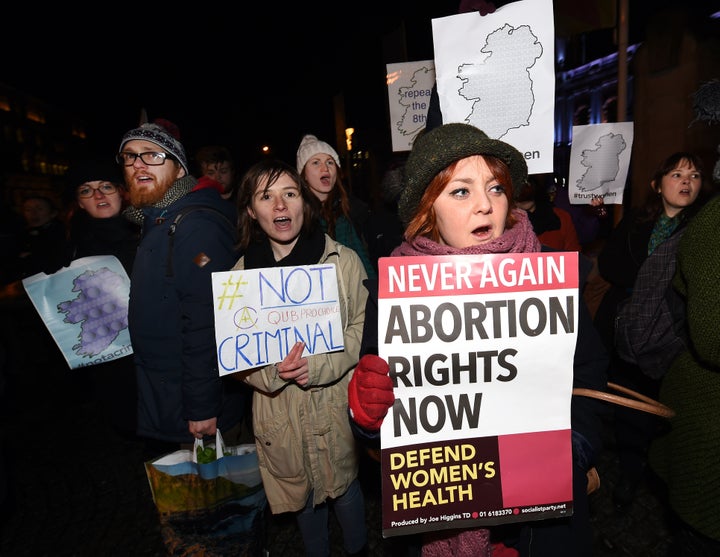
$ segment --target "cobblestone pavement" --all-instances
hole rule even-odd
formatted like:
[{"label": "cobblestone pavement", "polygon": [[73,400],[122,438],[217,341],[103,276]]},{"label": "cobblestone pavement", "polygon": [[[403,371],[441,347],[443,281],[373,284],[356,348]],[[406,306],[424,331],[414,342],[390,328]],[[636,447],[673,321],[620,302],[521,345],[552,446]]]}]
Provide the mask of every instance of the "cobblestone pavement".
[{"label": "cobblestone pavement", "polygon": [[[98,405],[91,400],[78,400],[65,363],[39,362],[28,368],[11,384],[0,411],[0,438],[8,467],[10,488],[14,495],[14,508],[4,511],[0,537],[0,555],[16,557],[139,556],[161,556],[166,554],[142,461],[142,446],[135,438],[119,436],[102,418]],[[663,506],[648,482],[641,486],[636,500],[627,513],[615,513],[610,496],[617,476],[611,443],[600,461],[601,488],[591,499],[595,544],[595,557],[665,557],[668,545],[668,527]],[[364,465],[363,480],[368,512],[369,556],[408,554],[399,538],[382,539],[380,528],[379,485],[375,471]],[[302,556],[302,544],[293,517],[267,515],[267,546],[270,556]],[[342,556],[339,528],[332,518],[330,526],[334,555]]]}]

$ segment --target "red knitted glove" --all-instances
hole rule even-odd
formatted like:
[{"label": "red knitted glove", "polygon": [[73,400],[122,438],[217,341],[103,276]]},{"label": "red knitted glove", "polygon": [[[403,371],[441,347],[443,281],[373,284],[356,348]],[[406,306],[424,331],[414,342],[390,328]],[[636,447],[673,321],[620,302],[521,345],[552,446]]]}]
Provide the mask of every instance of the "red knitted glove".
[{"label": "red knitted glove", "polygon": [[363,428],[374,431],[379,430],[388,410],[394,404],[393,384],[388,374],[390,366],[381,358],[372,354],[366,354],[358,362],[348,387],[348,402],[352,418]]}]

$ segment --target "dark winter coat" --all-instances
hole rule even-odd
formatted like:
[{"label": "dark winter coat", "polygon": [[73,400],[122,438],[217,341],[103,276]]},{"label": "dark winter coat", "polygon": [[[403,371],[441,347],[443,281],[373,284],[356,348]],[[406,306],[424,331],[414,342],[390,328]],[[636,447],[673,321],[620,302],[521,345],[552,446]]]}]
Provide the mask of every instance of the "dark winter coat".
[{"label": "dark winter coat", "polygon": [[716,197],[704,206],[688,225],[680,242],[677,253],[677,271],[672,284],[687,301],[686,321],[690,347],[673,361],[662,382],[660,400],[675,411],[669,432],[654,441],[650,451],[650,462],[655,471],[666,483],[669,502],[672,509],[683,521],[702,534],[720,542],[720,475],[717,470],[720,459],[720,330],[720,293],[718,285],[720,274],[720,252],[717,248],[717,240],[720,223],[720,197]]},{"label": "dark winter coat", "polygon": [[72,248],[72,259],[82,258],[87,256],[110,255],[117,257],[127,273],[131,273],[132,267],[138,244],[140,231],[138,226],[120,215],[108,218],[93,218],[84,211],[78,211],[70,221],[70,240]]},{"label": "dark winter coat", "polygon": [[[199,421],[218,417],[218,428],[228,430],[242,419],[243,403],[228,396],[229,379],[219,377],[215,344],[213,299],[211,272],[230,270],[237,259],[235,243],[236,209],[221,198],[216,190],[210,188],[188,193],[165,208],[144,207],[142,238],[136,255],[131,278],[129,310],[129,328],[137,371],[138,391],[138,435],[167,441],[192,443],[193,439],[188,430],[188,420]],[[176,228],[172,255],[169,231],[173,220],[181,209],[192,205],[200,205],[213,208],[221,214],[211,210],[197,210],[187,214]]]}]

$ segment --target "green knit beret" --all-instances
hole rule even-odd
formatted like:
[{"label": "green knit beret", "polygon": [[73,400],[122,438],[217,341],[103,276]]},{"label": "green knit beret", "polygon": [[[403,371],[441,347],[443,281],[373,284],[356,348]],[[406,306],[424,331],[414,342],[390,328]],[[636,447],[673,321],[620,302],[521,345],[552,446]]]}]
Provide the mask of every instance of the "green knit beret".
[{"label": "green knit beret", "polygon": [[398,202],[398,211],[400,218],[405,226],[410,222],[428,185],[439,172],[457,160],[475,155],[491,155],[500,159],[508,165],[512,181],[513,195],[518,196],[527,179],[527,165],[521,153],[510,144],[489,138],[483,131],[471,125],[462,123],[447,123],[420,135],[416,140],[410,153],[405,168],[403,189]]}]

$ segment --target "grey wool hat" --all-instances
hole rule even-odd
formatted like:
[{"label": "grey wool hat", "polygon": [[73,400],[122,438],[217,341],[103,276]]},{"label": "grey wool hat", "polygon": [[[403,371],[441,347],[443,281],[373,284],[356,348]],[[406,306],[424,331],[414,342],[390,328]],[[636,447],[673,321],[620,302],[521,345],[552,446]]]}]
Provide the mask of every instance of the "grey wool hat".
[{"label": "grey wool hat", "polygon": [[144,123],[139,127],[128,131],[123,137],[119,149],[120,152],[128,141],[135,140],[144,140],[154,143],[173,156],[181,165],[188,176],[190,174],[186,154],[183,145],[164,127],[156,123]]},{"label": "grey wool hat", "polygon": [[497,157],[508,165],[512,181],[513,197],[518,196],[527,180],[527,165],[521,153],[510,144],[490,138],[482,131],[474,126],[462,123],[447,123],[420,135],[416,140],[410,153],[405,168],[403,189],[398,202],[399,217],[405,226],[413,217],[424,193],[433,178],[442,170],[455,161],[474,155],[488,155]]}]

